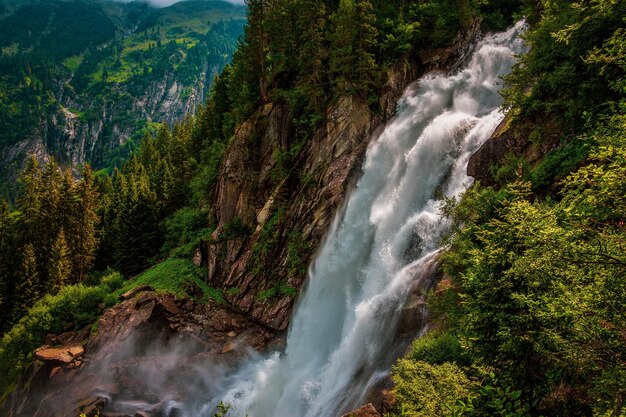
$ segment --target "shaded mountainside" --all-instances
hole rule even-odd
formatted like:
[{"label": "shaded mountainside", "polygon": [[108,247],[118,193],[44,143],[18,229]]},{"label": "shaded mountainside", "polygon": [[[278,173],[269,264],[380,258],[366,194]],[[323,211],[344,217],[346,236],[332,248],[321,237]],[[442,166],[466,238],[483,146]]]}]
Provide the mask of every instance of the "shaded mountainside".
[{"label": "shaded mountainside", "polygon": [[0,97],[0,160],[3,168],[0,179],[14,198],[14,180],[27,155],[35,154],[41,161],[53,156],[64,165],[74,166],[89,161],[95,168],[106,168],[117,165],[135,149],[145,130],[153,132],[158,122],[170,125],[195,111],[205,100],[213,79],[231,59],[245,22],[245,8],[221,1],[188,1],[162,9],[154,9],[143,3],[128,3],[76,1],[72,2],[54,1],[50,2],[29,2],[9,8],[0,19],[0,60],[2,93]]}]

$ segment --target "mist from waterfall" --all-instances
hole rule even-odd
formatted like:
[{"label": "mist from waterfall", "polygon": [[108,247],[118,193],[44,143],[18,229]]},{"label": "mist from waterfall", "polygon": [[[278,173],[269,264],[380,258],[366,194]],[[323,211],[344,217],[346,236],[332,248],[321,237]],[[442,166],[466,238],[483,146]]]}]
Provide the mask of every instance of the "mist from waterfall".
[{"label": "mist from waterfall", "polygon": [[449,224],[438,212],[442,196],[459,196],[473,181],[465,174],[468,159],[492,133],[503,117],[500,110],[499,77],[509,73],[524,45],[519,37],[524,25],[521,21],[507,32],[487,36],[479,43],[465,67],[454,74],[427,75],[407,89],[398,106],[398,114],[370,144],[363,167],[363,173],[342,212],[338,214],[324,244],[310,269],[308,282],[294,314],[284,351],[250,361],[222,381],[223,392],[213,400],[198,406],[188,406],[192,415],[209,415],[220,400],[232,405],[228,415],[258,417],[332,417],[358,405],[369,386],[388,374],[390,365],[402,353],[396,339],[399,316],[407,298],[426,269],[432,266],[440,250],[442,236]]}]

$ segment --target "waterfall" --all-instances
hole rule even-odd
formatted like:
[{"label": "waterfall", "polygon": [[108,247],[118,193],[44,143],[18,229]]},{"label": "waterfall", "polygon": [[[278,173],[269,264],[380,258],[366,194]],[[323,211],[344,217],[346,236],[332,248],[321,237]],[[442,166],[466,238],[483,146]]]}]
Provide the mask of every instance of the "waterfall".
[{"label": "waterfall", "polygon": [[509,72],[524,47],[519,35],[524,28],[522,21],[506,32],[487,36],[479,43],[466,66],[453,75],[427,75],[407,89],[399,103],[397,115],[371,143],[366,154],[362,175],[342,211],[338,216],[310,270],[308,282],[293,317],[285,349],[243,365],[225,381],[222,395],[204,406],[195,415],[208,415],[220,400],[232,405],[229,415],[260,417],[322,416],[333,417],[351,407],[359,406],[363,392],[381,376],[388,375],[390,365],[400,353],[395,335],[400,313],[413,286],[433,265],[441,246],[441,237],[449,224],[439,213],[440,196],[459,196],[473,181],[466,174],[467,160],[491,134],[504,116],[500,111],[499,78]]}]

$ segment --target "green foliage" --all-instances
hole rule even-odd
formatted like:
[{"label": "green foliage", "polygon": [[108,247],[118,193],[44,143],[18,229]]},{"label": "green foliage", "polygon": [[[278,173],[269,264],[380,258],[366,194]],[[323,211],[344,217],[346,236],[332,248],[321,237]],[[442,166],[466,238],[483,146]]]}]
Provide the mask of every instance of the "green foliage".
[{"label": "green foliage", "polygon": [[418,361],[422,361],[434,365],[439,365],[448,362],[463,365],[467,364],[467,359],[463,357],[464,352],[457,337],[450,333],[445,333],[439,334],[432,332],[422,337],[417,339],[413,342],[411,351],[406,357]]},{"label": "green foliage", "polygon": [[264,224],[259,236],[254,244],[252,248],[252,256],[250,260],[255,276],[261,275],[272,260],[272,257],[281,240],[283,231],[283,224],[286,214],[286,208],[281,206],[273,214]]},{"label": "green foliage", "polygon": [[220,401],[218,405],[217,406],[217,412],[213,413],[212,417],[225,417],[230,409],[231,405]]},{"label": "green foliage", "polygon": [[400,359],[393,368],[392,378],[395,384],[393,391],[397,401],[393,411],[389,413],[389,417],[400,416],[425,417],[448,416],[449,410],[458,401],[466,398],[477,384],[469,379],[460,367],[455,364],[446,362],[434,365],[426,362],[407,359]]},{"label": "green foliage", "polygon": [[530,176],[530,180],[533,185],[533,190],[538,191],[544,190],[552,184],[558,183],[577,168],[587,157],[591,147],[591,143],[576,139],[566,143],[566,144],[547,153],[538,166],[534,168]]},{"label": "green foliage", "polygon": [[265,301],[277,298],[286,297],[294,297],[298,294],[298,290],[294,287],[284,282],[280,282],[268,289],[260,292],[257,297],[258,301]]},{"label": "green foliage", "polygon": [[[599,147],[592,151],[585,165],[571,174],[560,183],[562,197],[559,202],[529,200],[531,185],[527,183],[512,183],[501,193],[507,197],[502,200],[492,200],[488,191],[474,188],[453,211],[464,219],[481,218],[480,223],[471,223],[454,236],[451,253],[446,255],[446,270],[460,281],[462,294],[460,309],[455,326],[475,361],[493,366],[503,382],[517,389],[494,393],[497,397],[511,396],[513,391],[521,391],[527,400],[524,406],[532,406],[535,412],[574,414],[591,412],[601,397],[606,410],[619,406],[620,389],[610,394],[604,375],[619,375],[623,366],[616,358],[626,353],[626,346],[617,329],[623,329],[625,324],[618,305],[626,294],[622,278],[626,264],[623,224],[626,189],[626,155],[623,148],[611,145],[623,139],[623,116],[616,116],[608,126],[604,125],[593,136]],[[485,204],[494,205],[488,218],[478,215]]]},{"label": "green foliage", "polygon": [[209,287],[205,282],[203,269],[194,266],[190,259],[185,259],[169,258],[130,280],[116,293],[120,294],[139,286],[146,285],[151,286],[158,291],[177,294],[182,297],[187,297],[191,296],[204,301],[214,300],[220,302],[224,300],[221,291]]},{"label": "green foliage", "polygon": [[289,239],[287,245],[287,266],[289,275],[298,275],[303,276],[306,274],[308,266],[308,260],[311,254],[311,247],[304,237],[302,233],[293,231],[289,235]]},{"label": "green foliage", "polygon": [[583,113],[598,115],[606,110],[607,102],[615,99],[624,92],[615,87],[624,78],[624,66],[620,65],[621,41],[619,29],[623,26],[624,5],[622,1],[597,1],[585,3],[562,1],[541,1],[541,19],[525,34],[530,51],[523,56],[511,75],[506,77],[506,87],[503,91],[507,105],[519,112],[519,116],[530,118],[548,115],[559,122],[559,127],[567,132],[581,127]]},{"label": "green foliage", "polygon": [[0,392],[3,398],[10,389],[11,385],[30,362],[34,349],[42,345],[47,334],[59,334],[67,331],[78,330],[96,320],[106,307],[114,304],[117,299],[112,292],[118,289],[120,281],[120,274],[114,273],[104,279],[100,285],[93,287],[87,287],[80,284],[63,287],[56,295],[47,295],[35,304],[28,312],[12,329],[5,333],[0,341],[0,371],[4,377],[0,381]]},{"label": "green foliage", "polygon": [[200,210],[189,207],[183,207],[172,214],[163,221],[164,239],[164,244],[161,250],[161,254],[166,255],[175,247],[192,243],[197,243],[199,237],[207,235],[207,213]]},{"label": "green foliage", "polygon": [[510,387],[503,388],[499,386],[498,382],[493,373],[490,373],[483,384],[477,389],[466,399],[462,400],[458,400],[456,404],[450,407],[450,417],[490,416],[513,417],[525,417],[529,416],[529,408],[528,404],[524,404],[521,399],[522,391],[512,391]]},{"label": "green foliage", "polygon": [[0,255],[7,267],[0,268],[0,295],[5,311],[0,320],[0,328],[6,329],[12,324],[36,301],[46,293],[58,291],[65,284],[84,282],[91,267],[98,240],[96,228],[98,222],[97,209],[98,195],[89,166],[84,166],[82,179],[76,181],[68,170],[62,172],[53,160],[43,168],[31,157],[20,179],[21,190],[14,212],[4,202],[0,208],[0,230],[3,236],[0,242]]},{"label": "green foliage", "polygon": [[[174,78],[184,92],[181,99],[185,100],[189,93],[205,83],[204,78],[221,69],[230,61],[245,23],[245,8],[224,2],[187,2],[170,7],[155,9],[144,3],[102,3],[68,2],[55,0],[40,4],[16,4],[0,20],[0,149],[11,146],[27,137],[40,137],[44,133],[39,131],[44,120],[64,120],[70,111],[82,122],[108,119],[98,137],[98,147],[86,155],[97,168],[119,167],[137,145],[144,130],[152,123],[134,119],[139,115],[132,105],[157,83]],[[119,148],[119,131],[130,131],[134,129],[140,132]],[[55,129],[56,121],[45,135],[52,137],[51,145],[62,136],[61,128]],[[59,147],[50,147],[50,153],[60,155],[64,151]],[[152,114],[153,119],[163,121],[163,115]]]}]

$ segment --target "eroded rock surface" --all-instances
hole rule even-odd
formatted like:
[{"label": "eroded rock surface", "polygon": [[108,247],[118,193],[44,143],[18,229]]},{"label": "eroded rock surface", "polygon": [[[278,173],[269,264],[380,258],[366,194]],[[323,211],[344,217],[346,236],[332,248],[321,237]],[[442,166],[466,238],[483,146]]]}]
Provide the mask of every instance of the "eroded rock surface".
[{"label": "eroded rock surface", "polygon": [[[343,96],[327,111],[326,121],[303,146],[289,166],[285,167],[279,157],[289,152],[296,142],[292,116],[286,106],[267,104],[238,129],[227,150],[215,194],[213,208],[218,226],[211,243],[207,244],[207,272],[210,285],[225,290],[229,304],[254,320],[278,330],[287,329],[291,311],[306,274],[305,266],[309,265],[333,219],[359,175],[361,164],[370,140],[376,140],[376,131],[395,114],[397,103],[406,87],[421,74],[434,70],[451,70],[468,57],[479,34],[480,21],[476,20],[474,24],[458,35],[452,47],[424,53],[420,61],[390,70],[380,96],[380,113],[373,112],[361,96]],[[233,229],[241,230],[243,225],[244,232],[233,234]]]},{"label": "eroded rock surface", "polygon": [[376,410],[372,404],[368,404],[345,414],[341,417],[382,417],[382,415]]},{"label": "eroded rock surface", "polygon": [[[248,349],[261,351],[276,334],[219,305],[202,306],[188,299],[179,299],[172,295],[160,295],[144,289],[136,292],[124,302],[108,310],[98,322],[97,332],[84,331],[49,337],[47,342],[64,342],[62,346],[43,346],[36,350],[34,362],[24,375],[17,389],[3,405],[0,414],[9,417],[76,417],[83,412],[88,416],[132,416],[137,415],[156,416],[177,400],[189,402],[200,393],[210,395],[220,377],[232,364],[248,355]],[[170,403],[164,403],[164,399],[171,399]]]}]

